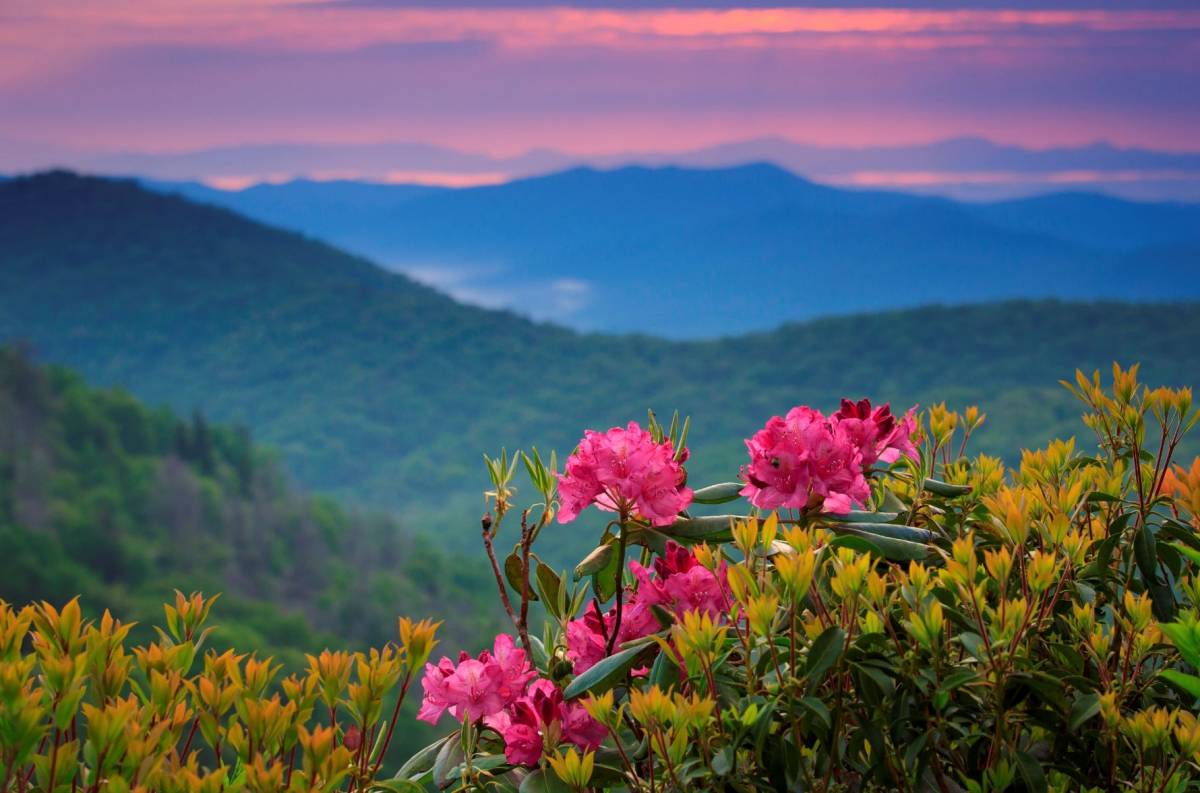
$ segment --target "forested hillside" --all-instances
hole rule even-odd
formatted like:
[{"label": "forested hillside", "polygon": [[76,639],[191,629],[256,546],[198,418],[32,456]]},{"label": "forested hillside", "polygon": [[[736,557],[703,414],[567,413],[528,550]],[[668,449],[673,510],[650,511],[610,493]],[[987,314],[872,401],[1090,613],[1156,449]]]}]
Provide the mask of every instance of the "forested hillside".
[{"label": "forested hillside", "polygon": [[[892,401],[899,408],[945,398],[954,406],[977,403],[992,417],[978,438],[979,450],[1006,454],[1057,435],[1078,434],[1077,411],[1056,381],[1075,370],[1141,360],[1146,381],[1200,386],[1200,310],[1188,303],[1147,305],[1035,302],[925,308],[792,324],[771,332],[706,342],[676,343],[643,336],[586,335],[456,303],[441,294],[327,246],[217,210],[144,190],[133,184],[57,173],[0,184],[0,339],[27,338],[39,358],[78,367],[94,383],[123,385],[150,404],[168,404],[187,414],[198,406],[217,421],[242,424],[275,449],[301,484],[362,503],[399,511],[419,530],[434,530],[441,539],[475,543],[485,481],[479,452],[534,445],[566,453],[585,427],[605,427],[645,415],[646,408],[693,413],[691,482],[700,484],[734,477],[745,454],[742,440],[767,417],[800,402],[831,409],[842,395]],[[842,277],[857,289],[904,298],[927,275],[903,270],[869,281],[847,268]],[[763,275],[760,290],[808,306],[824,306],[821,290],[785,287]],[[573,531],[555,530],[565,559],[585,545]],[[654,293],[655,272],[647,269],[635,289]],[[636,310],[615,299],[604,310],[619,313]]]},{"label": "forested hillside", "polygon": [[397,614],[452,616],[445,629],[458,645],[473,646],[499,623],[487,591],[492,582],[482,564],[466,563],[403,529],[394,519],[349,510],[327,498],[293,492],[272,455],[253,445],[246,429],[210,425],[199,413],[186,420],[165,409],[149,410],[123,390],[94,390],[68,370],[35,366],[19,348],[2,347],[0,355],[0,598],[17,604],[45,599],[59,604],[78,594],[89,613],[107,606],[123,619],[160,624],[162,603],[176,588],[222,594],[216,620],[222,627],[214,642],[259,648],[295,665],[300,653],[328,645],[375,646],[395,638]]}]

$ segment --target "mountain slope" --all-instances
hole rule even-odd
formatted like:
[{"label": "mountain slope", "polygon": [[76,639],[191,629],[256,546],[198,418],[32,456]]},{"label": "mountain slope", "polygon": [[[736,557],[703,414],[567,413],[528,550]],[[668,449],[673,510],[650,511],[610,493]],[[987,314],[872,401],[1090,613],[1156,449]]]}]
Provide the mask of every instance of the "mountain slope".
[{"label": "mountain slope", "polygon": [[[1174,299],[1200,297],[1200,285],[1181,277],[1200,265],[1194,251],[1200,207],[1140,204],[1093,196],[1064,195],[997,204],[972,205],[896,193],[842,190],[814,184],[771,165],[751,165],[715,170],[629,167],[611,171],[580,169],[488,187],[414,192],[409,188],[375,186],[368,196],[358,197],[341,184],[298,183],[227,194],[205,189],[202,197],[265,221],[310,234],[410,273],[473,303],[502,307],[586,329],[647,332],[674,337],[709,337],[762,329],[784,322],[830,314],[918,305],[934,301],[963,302],[1021,297]],[[881,294],[870,285],[893,280],[899,287]],[[1142,248],[1154,246],[1158,251],[1141,259]],[[645,286],[631,293],[625,285],[636,282]]]},{"label": "mountain slope", "polygon": [[1200,244],[1200,204],[1147,203],[1130,201],[1089,193],[1056,193],[1047,195],[972,206],[972,213],[987,222],[1016,231],[1046,235],[1102,250],[1132,251],[1143,247],[1185,242]]},{"label": "mountain slope", "polygon": [[[692,481],[702,483],[734,477],[744,453],[740,442],[769,416],[801,401],[829,409],[842,396],[867,396],[906,407],[915,402],[979,403],[994,417],[979,437],[980,449],[1002,454],[1057,434],[1082,433],[1075,406],[1055,383],[1075,368],[1141,360],[1146,380],[1192,384],[1200,367],[1200,313],[1194,304],[1127,305],[1020,302],[950,308],[940,307],[826,319],[717,342],[669,342],[645,336],[584,335],[501,312],[472,308],[322,244],[123,182],[52,174],[0,185],[0,339],[26,337],[44,359],[71,364],[100,384],[123,384],[144,399],[186,410],[198,405],[217,420],[244,424],[279,451],[300,483],[405,513],[416,527],[475,542],[484,484],[479,452],[536,445],[566,453],[586,427],[603,427],[643,417],[646,407],[694,415]],[[884,297],[903,291],[910,276],[897,272],[853,285]],[[555,531],[565,553],[580,548],[579,531]],[[634,301],[614,301],[608,309],[640,321]],[[655,292],[645,279],[627,278],[626,293]],[[809,288],[791,299],[821,304],[825,294]]]},{"label": "mountain slope", "polygon": [[485,595],[491,579],[483,565],[453,561],[423,538],[412,535],[391,518],[350,511],[328,499],[293,491],[273,455],[254,446],[246,429],[210,425],[200,413],[185,421],[166,410],[150,410],[124,391],[92,389],[70,370],[36,367],[19,348],[0,347],[0,548],[0,598],[16,604],[46,600],[59,603],[81,594],[88,609],[106,605],[125,618],[152,624],[161,616],[161,604],[175,588],[223,594],[220,643],[238,640],[296,662],[298,651],[315,651],[335,638],[353,645],[380,644],[394,638],[396,614],[456,616],[452,630],[463,640],[477,644],[500,617]]}]

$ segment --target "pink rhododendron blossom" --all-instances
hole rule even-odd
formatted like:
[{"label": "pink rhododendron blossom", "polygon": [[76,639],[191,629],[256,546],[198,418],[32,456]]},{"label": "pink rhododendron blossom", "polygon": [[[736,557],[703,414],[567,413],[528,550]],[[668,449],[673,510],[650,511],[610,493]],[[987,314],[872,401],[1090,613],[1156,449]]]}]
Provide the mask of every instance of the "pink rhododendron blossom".
[{"label": "pink rhododendron blossom", "polygon": [[[730,600],[722,569],[715,573],[700,565],[691,551],[672,541],[668,541],[665,553],[654,561],[653,572],[633,560],[628,565],[637,583],[636,589],[627,593],[616,646],[647,636],[660,630],[662,626],[654,611],[655,605],[677,616],[689,610],[702,610],[715,619],[728,612]],[[572,661],[575,675],[581,674],[606,656],[607,638],[615,624],[615,608],[602,617],[593,607],[581,618],[567,623],[567,658]]]},{"label": "pink rhododendron blossom", "polygon": [[507,762],[514,765],[536,766],[540,761],[543,750],[543,738],[535,726],[524,722],[511,724],[502,734],[505,746],[504,752]]},{"label": "pink rhododendron blossom", "polygon": [[[583,617],[568,623],[566,634],[568,660],[572,661],[574,673],[579,675],[606,657],[607,638],[615,626],[615,607],[602,617],[593,608],[586,611]],[[627,595],[627,601],[624,606],[616,646],[644,637],[660,630],[661,626],[650,607],[651,603],[641,602]]]},{"label": "pink rhododendron blossom", "polygon": [[839,410],[831,418],[862,452],[864,466],[868,467],[879,461],[890,465],[902,456],[915,459],[917,455],[917,450],[911,439],[916,429],[915,406],[909,409],[899,421],[891,412],[888,404],[872,409],[870,401],[865,398],[856,403],[843,399]]},{"label": "pink rhododendron blossom", "polygon": [[827,433],[813,434],[812,442],[807,451],[811,491],[823,499],[823,511],[838,514],[850,513],[853,504],[863,504],[870,498],[870,489],[865,476],[865,467],[861,450],[837,424],[831,424],[831,431]]},{"label": "pink rhododendron blossom", "polygon": [[701,565],[690,550],[672,541],[668,541],[665,553],[654,560],[654,572],[657,577],[652,579],[649,572],[637,562],[631,562],[629,566],[639,585],[633,600],[635,605],[651,606],[659,605],[678,616],[686,611],[699,610],[716,619],[728,611],[729,600],[723,570],[711,571]]},{"label": "pink rhododendron blossom", "polygon": [[916,428],[915,408],[911,409],[898,422],[887,404],[873,410],[868,399],[855,403],[843,399],[840,410],[829,418],[807,406],[794,407],[785,417],[773,416],[763,428],[745,441],[751,461],[741,471],[746,484],[741,492],[756,506],[764,510],[809,508],[818,505],[826,512],[842,514],[849,512],[854,504],[864,504],[871,494],[864,472],[876,462],[893,463],[902,456],[915,457],[917,453],[911,437]]},{"label": "pink rhododendron blossom", "polygon": [[524,696],[513,703],[503,711],[485,719],[485,724],[498,732],[504,741],[506,760],[515,765],[537,766],[547,743],[556,743],[560,737],[582,749],[596,749],[608,734],[604,727],[593,719],[580,703],[564,703],[561,692],[550,680],[538,679],[529,686]]},{"label": "pink rhododendron blossom", "polygon": [[[500,693],[506,700],[510,701],[521,693],[529,682],[536,677],[537,673],[528,662],[525,651],[516,647],[513,638],[507,634],[500,634],[495,637],[493,650],[490,657],[500,669],[502,673],[502,683]],[[481,659],[489,655],[486,651],[481,655]]]},{"label": "pink rhododendron blossom", "polygon": [[444,657],[437,667],[427,664],[423,680],[424,698],[418,715],[419,719],[435,724],[447,708],[456,719],[467,717],[474,720],[502,710],[506,703],[500,692],[503,676],[500,667],[464,656],[455,667]]},{"label": "pink rhododendron blossom", "polygon": [[523,694],[527,684],[537,674],[528,663],[524,651],[516,648],[511,637],[506,634],[501,634],[496,637],[492,652],[484,651],[475,659],[461,652],[457,666],[444,656],[436,666],[427,663],[422,682],[424,696],[417,718],[435,725],[447,709],[457,719],[469,718],[473,720],[496,715]]},{"label": "pink rhododendron blossom", "polygon": [[741,470],[747,486],[741,491],[755,506],[765,510],[784,508],[801,509],[813,503],[820,504],[826,512],[848,513],[852,503],[862,503],[869,495],[869,488],[864,477],[861,451],[848,432],[839,430],[837,424],[812,408],[802,406],[791,409],[785,417],[773,416],[763,429],[746,441],[751,461]]},{"label": "pink rhododendron blossom", "polygon": [[572,522],[586,507],[594,504],[602,510],[637,514],[654,525],[669,525],[692,501],[692,491],[687,486],[682,463],[687,457],[686,448],[678,459],[670,441],[655,442],[651,434],[632,421],[624,429],[615,427],[604,433],[589,430],[566,462],[564,472],[558,475],[560,504],[558,516],[560,523]]},{"label": "pink rhododendron blossom", "polygon": [[590,715],[582,704],[573,702],[564,704],[562,711],[562,735],[565,740],[584,750],[594,750],[600,747],[607,735],[607,729]]}]

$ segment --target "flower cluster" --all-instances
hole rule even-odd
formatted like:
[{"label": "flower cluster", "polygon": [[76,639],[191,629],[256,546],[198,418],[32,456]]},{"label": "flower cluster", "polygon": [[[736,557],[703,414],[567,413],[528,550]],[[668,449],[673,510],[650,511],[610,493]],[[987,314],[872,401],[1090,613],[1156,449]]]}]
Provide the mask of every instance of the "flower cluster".
[{"label": "flower cluster", "polygon": [[417,718],[435,725],[447,709],[458,721],[467,718],[474,720],[495,715],[514,703],[524,692],[527,684],[538,675],[528,662],[524,650],[516,648],[513,639],[505,633],[495,636],[493,651],[483,651],[476,659],[461,651],[458,664],[443,656],[436,666],[427,663],[422,683],[425,695]]},{"label": "flower cluster", "polygon": [[553,750],[561,739],[583,749],[597,749],[608,734],[605,727],[590,716],[582,703],[564,702],[561,690],[549,680],[539,679],[530,685],[526,693],[508,708],[484,720],[485,724],[498,732],[504,741],[506,761],[514,765],[537,766],[546,748]]},{"label": "flower cluster", "polygon": [[537,765],[546,746],[552,749],[563,739],[583,749],[596,749],[608,733],[586,711],[581,704],[564,702],[561,691],[549,680],[541,679],[509,635],[496,635],[493,648],[474,658],[462,652],[456,665],[444,656],[437,665],[427,664],[422,683],[424,696],[417,718],[435,725],[447,710],[458,720],[481,721],[501,735],[504,742],[506,759],[512,764]]},{"label": "flower cluster", "polygon": [[875,462],[892,463],[902,456],[915,457],[917,452],[911,438],[915,430],[915,408],[910,410],[898,421],[887,405],[873,409],[867,399],[856,403],[844,399],[838,412],[829,417],[808,406],[793,407],[784,417],[773,416],[763,428],[745,441],[751,461],[741,470],[746,487],[741,491],[756,507],[766,510],[785,508],[798,509],[819,507],[826,512],[844,514],[855,504],[864,504],[871,495],[865,472]]},{"label": "flower cluster", "polygon": [[593,605],[582,618],[570,621],[566,628],[567,658],[572,661],[575,675],[581,674],[606,656],[607,638],[615,627],[618,631],[617,645],[644,637],[662,629],[653,607],[663,608],[677,617],[688,611],[702,611],[715,620],[728,611],[730,602],[723,564],[714,572],[701,565],[691,551],[669,540],[665,553],[654,560],[653,573],[634,560],[628,565],[639,585],[629,593],[619,629],[615,625],[615,608],[602,616]]},{"label": "flower cluster", "polygon": [[679,513],[691,503],[693,493],[686,485],[686,476],[682,466],[687,457],[686,447],[677,454],[671,441],[656,442],[650,432],[644,430],[635,422],[630,422],[625,429],[615,427],[604,433],[588,430],[574,454],[567,460],[564,473],[557,475],[560,506],[558,517],[561,524],[573,521],[583,509],[593,504],[604,510],[639,516],[656,526],[670,525]]}]

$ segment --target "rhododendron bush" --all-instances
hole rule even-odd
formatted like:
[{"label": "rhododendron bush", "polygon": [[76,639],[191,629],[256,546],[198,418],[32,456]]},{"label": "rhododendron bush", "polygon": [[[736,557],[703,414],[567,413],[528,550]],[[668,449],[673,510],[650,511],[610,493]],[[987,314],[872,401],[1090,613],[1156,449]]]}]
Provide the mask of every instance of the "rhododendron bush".
[{"label": "rhododendron bush", "polygon": [[[1061,441],[1021,453],[1017,467],[970,451],[970,438],[986,418],[977,408],[906,410],[847,400],[828,413],[802,404],[747,430],[745,464],[724,483],[699,487],[688,481],[687,420],[587,431],[561,467],[534,452],[487,459],[489,512],[482,519],[482,544],[513,630],[475,653],[434,651],[434,625],[403,620],[398,643],[368,654],[325,653],[310,659],[309,669],[278,682],[271,662],[201,649],[210,600],[178,598],[159,643],[126,656],[119,622],[82,623],[76,605],[0,611],[0,790],[630,790],[1182,791],[1200,789],[1200,460],[1187,467],[1173,459],[1181,439],[1198,421],[1189,390],[1142,387],[1133,369],[1114,367],[1111,385],[1080,373],[1066,386],[1082,401],[1094,442]],[[545,532],[583,531],[576,519],[593,511],[604,519],[593,550],[571,570],[556,571],[537,554]],[[385,762],[394,731],[406,729],[399,704],[409,692],[421,699],[417,719],[444,728],[445,736],[397,767]]]}]

